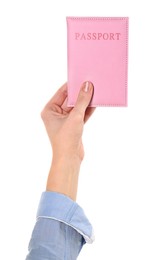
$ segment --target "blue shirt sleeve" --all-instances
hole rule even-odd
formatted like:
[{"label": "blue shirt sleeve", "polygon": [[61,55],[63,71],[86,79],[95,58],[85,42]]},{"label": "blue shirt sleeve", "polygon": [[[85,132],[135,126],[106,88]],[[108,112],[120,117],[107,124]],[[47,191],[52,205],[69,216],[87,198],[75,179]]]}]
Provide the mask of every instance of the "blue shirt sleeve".
[{"label": "blue shirt sleeve", "polygon": [[36,223],[34,227],[28,249],[29,252],[25,260],[76,260],[79,253],[85,243],[92,243],[94,239],[92,227],[90,223],[84,213],[81,207],[75,202],[68,197],[62,194],[54,192],[43,192],[40,201],[37,213]]}]

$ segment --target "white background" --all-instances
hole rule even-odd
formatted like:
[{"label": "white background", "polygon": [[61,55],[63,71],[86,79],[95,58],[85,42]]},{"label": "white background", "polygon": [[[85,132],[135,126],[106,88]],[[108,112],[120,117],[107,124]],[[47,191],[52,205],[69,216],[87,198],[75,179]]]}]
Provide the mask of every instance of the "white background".
[{"label": "white background", "polygon": [[79,1],[73,0],[45,1],[27,0],[13,1],[1,0],[0,5],[0,194],[0,216],[1,258],[18,260],[25,259],[28,244],[35,220],[35,216],[41,192],[45,189],[46,180],[51,160],[51,148],[40,116],[40,112],[46,103],[55,92],[66,80],[67,76],[66,59],[66,16],[130,16],[129,37],[129,79],[128,108],[98,108],[90,121],[85,127],[84,140],[86,155],[81,169],[78,196],[78,202],[84,209],[94,228],[96,239],[94,244],[85,246],[80,255],[79,259],[136,260],[163,260],[163,254],[163,145],[163,126],[162,121],[163,115],[163,53],[162,49],[163,43],[162,28],[163,20],[162,15],[161,0],[149,1],[141,0],[133,1],[129,0],[99,1],[85,0]]}]

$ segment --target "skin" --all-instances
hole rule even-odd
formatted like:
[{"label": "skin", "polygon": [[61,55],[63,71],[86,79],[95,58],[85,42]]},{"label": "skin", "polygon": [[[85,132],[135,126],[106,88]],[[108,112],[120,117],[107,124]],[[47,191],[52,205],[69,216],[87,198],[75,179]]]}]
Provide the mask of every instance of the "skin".
[{"label": "skin", "polygon": [[52,160],[47,182],[46,191],[52,191],[64,194],[70,198],[75,201],[77,194],[78,180],[80,168],[81,163],[84,157],[84,149],[82,141],[82,135],[85,122],[89,119],[96,108],[88,107],[91,100],[93,93],[93,85],[89,82],[85,82],[81,87],[75,106],[73,108],[67,107],[67,84],[63,85],[50,100],[46,105],[41,113],[41,116],[45,126],[51,144],[52,150]]}]

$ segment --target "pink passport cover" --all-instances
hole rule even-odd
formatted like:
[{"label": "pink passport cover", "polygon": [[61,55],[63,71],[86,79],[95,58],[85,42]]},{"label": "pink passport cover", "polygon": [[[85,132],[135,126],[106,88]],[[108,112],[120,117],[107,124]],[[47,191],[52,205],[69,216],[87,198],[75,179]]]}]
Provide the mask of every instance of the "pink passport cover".
[{"label": "pink passport cover", "polygon": [[91,81],[94,86],[94,94],[91,102],[89,106],[127,106],[127,87],[128,53],[128,17],[67,17],[67,43],[68,65],[68,106],[74,106],[82,83],[86,81]]}]

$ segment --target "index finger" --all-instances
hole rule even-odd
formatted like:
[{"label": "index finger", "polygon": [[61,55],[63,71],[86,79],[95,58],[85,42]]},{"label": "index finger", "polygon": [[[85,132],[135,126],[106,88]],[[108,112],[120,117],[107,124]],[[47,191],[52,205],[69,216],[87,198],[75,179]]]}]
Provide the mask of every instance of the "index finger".
[{"label": "index finger", "polygon": [[59,106],[63,106],[62,105],[64,102],[67,96],[67,83],[65,83],[65,84],[61,86],[49,101],[48,100],[47,106],[49,106],[53,104],[55,104]]}]

